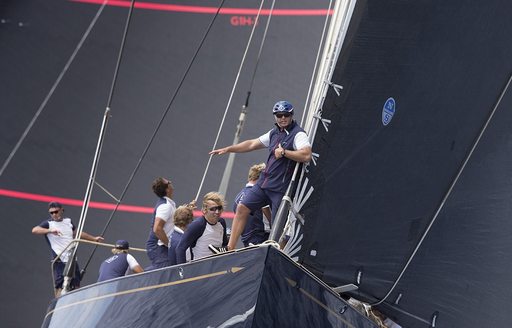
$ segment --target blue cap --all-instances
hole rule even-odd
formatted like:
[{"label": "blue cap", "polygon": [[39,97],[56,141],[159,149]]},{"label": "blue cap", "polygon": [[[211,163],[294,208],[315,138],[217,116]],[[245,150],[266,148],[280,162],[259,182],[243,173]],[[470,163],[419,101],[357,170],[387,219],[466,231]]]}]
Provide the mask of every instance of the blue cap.
[{"label": "blue cap", "polygon": [[124,240],[118,240],[117,242],[116,240],[115,248],[118,249],[129,249],[129,245],[128,241]]},{"label": "blue cap", "polygon": [[287,101],[279,101],[274,105],[273,110],[273,114],[284,113],[288,113],[293,114],[293,105]]}]

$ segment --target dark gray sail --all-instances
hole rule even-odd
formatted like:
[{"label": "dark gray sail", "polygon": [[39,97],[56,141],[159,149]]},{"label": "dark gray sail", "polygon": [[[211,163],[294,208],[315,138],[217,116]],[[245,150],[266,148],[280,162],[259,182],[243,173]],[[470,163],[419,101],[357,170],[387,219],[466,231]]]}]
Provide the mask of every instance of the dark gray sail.
[{"label": "dark gray sail", "polygon": [[[6,230],[1,261],[7,269],[0,273],[1,281],[9,281],[4,290],[7,300],[0,308],[3,327],[34,327],[40,324],[53,293],[53,283],[50,267],[50,252],[43,237],[30,235],[30,230],[47,216],[47,203],[54,198],[66,198],[65,212],[77,224],[108,94],[130,1],[117,2],[126,6],[106,6],[46,104],[42,106],[63,69],[99,10],[103,1],[42,0],[25,1],[0,0],[0,157],[3,164],[40,107],[44,107],[0,178],[0,204]],[[98,170],[97,182],[118,198],[214,13],[193,12],[198,6],[215,10],[220,1],[191,0],[135,1],[146,8],[136,7],[131,24],[112,106],[112,113]],[[177,190],[175,200],[177,204],[188,202],[196,193],[246,44],[260,1],[227,1],[225,7],[236,9],[220,16],[181,91],[122,204],[151,208],[155,201],[150,182],[159,175],[171,178]],[[276,9],[281,11],[272,19],[256,77],[243,138],[257,137],[273,126],[271,107],[281,97],[293,101],[299,113],[305,100],[329,0],[287,0],[277,2]],[[146,241],[151,213],[119,211],[105,235],[107,244],[121,238],[129,240],[131,245],[142,247]],[[240,87],[235,94],[219,143],[226,144],[232,140],[241,107],[245,100],[250,77],[270,5],[268,1],[247,60],[248,64],[240,76]],[[245,184],[248,166],[263,161],[263,151],[238,156],[226,199],[230,202]],[[97,235],[104,228],[112,209],[90,208],[84,230]],[[100,264],[110,254],[108,249],[100,249],[92,260],[82,283],[84,287],[96,281]],[[226,158],[213,161],[202,193],[218,188]],[[95,202],[116,203],[97,186],[91,200]],[[92,247],[79,248],[78,261],[82,269],[90,255]],[[190,11],[155,10],[160,5],[185,5]],[[143,267],[149,265],[146,254],[134,254]]]},{"label": "dark gray sail", "polygon": [[297,226],[301,238],[300,262],[333,287],[353,283],[360,288],[351,295],[370,303],[404,327],[508,327],[512,278],[510,224],[512,189],[510,154],[512,150],[512,111],[512,94],[508,87],[512,66],[511,19],[512,4],[507,1],[489,1],[484,4],[468,1],[357,1],[331,82],[343,87],[339,95],[331,87],[317,116],[330,122],[325,129],[319,120],[313,148],[318,157],[308,168],[300,187],[314,190],[300,210],[306,224]]}]

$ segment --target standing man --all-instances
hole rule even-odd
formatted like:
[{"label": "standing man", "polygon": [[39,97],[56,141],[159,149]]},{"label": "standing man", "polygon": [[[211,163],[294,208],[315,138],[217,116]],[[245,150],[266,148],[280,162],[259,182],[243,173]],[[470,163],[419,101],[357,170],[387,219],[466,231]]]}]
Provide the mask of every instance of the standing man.
[{"label": "standing man", "polygon": [[[50,219],[46,219],[37,226],[32,229],[32,233],[38,235],[45,235],[45,238],[49,245],[52,253],[52,259],[55,259],[60,253],[60,258],[55,261],[53,267],[55,295],[56,297],[60,296],[64,279],[64,269],[68,261],[73,260],[69,258],[72,253],[72,247],[68,248],[66,252],[62,253],[75,237],[75,227],[72,222],[71,219],[63,216],[64,209],[61,203],[53,201],[48,204],[48,210],[50,215]],[[75,273],[70,285],[71,290],[80,287],[80,271],[79,273],[78,263],[75,267]],[[104,240],[102,236],[94,236],[82,231],[80,238],[86,240],[100,242]]]},{"label": "standing man", "polygon": [[128,241],[124,240],[118,240],[115,245],[115,248],[111,249],[114,255],[106,259],[101,265],[99,271],[99,275],[98,282],[99,282],[123,276],[132,272],[135,273],[140,273],[144,271],[137,261],[132,255],[128,253],[129,247]]},{"label": "standing man", "polygon": [[155,269],[164,267],[169,265],[168,256],[169,237],[174,229],[173,217],[176,207],[175,203],[172,199],[174,189],[172,183],[167,179],[160,177],[153,181],[152,187],[153,191],[158,198],[157,202],[154,209],[150,233],[146,245],[147,254],[152,263],[149,269]]},{"label": "standing man", "polygon": [[223,247],[227,245],[226,221],[220,217],[224,208],[224,199],[222,195],[216,192],[209,192],[204,196],[202,208],[203,216],[194,220],[193,222],[189,224],[181,239],[176,249],[176,256],[177,264],[181,264],[186,262],[186,251],[190,248],[191,256],[191,260],[195,260],[207,256],[212,255],[209,245],[217,247]]},{"label": "standing man", "polygon": [[269,153],[265,169],[261,174],[257,183],[246,195],[237,207],[227,250],[233,250],[245,226],[250,212],[261,208],[267,204],[271,204],[273,222],[281,200],[292,178],[295,162],[308,162],[311,158],[311,145],[305,132],[293,119],[293,105],[286,101],[278,101],[273,108],[273,112],[276,124],[273,129],[258,138],[244,141],[238,144],[211,151],[210,154],[223,154],[231,152],[237,153],[248,152],[267,147]]}]

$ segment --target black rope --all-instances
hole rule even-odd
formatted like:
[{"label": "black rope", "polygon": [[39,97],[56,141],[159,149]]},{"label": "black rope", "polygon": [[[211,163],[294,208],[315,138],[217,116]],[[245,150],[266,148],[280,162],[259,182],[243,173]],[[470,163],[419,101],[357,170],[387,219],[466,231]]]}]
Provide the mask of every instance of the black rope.
[{"label": "black rope", "polygon": [[[243,110],[245,110],[249,107],[249,102],[256,74],[258,69],[261,56],[266,37],[271,19],[275,3],[275,0],[272,3],[270,10],[270,14],[268,17],[265,29],[263,34],[262,39],[258,53],[254,69],[251,76],[251,79],[247,93],[245,104],[243,106]],[[258,22],[259,18],[257,19],[255,23],[256,25]]]},{"label": "black rope", "polygon": [[[263,46],[265,45],[265,41],[267,37],[268,28],[270,24],[270,19],[272,18],[272,14],[274,11],[274,6],[276,2],[276,0],[272,1],[272,5],[270,8],[270,15],[268,16],[267,23],[265,26],[265,30],[263,32],[263,36],[261,37],[261,41],[260,48],[258,52],[258,56],[256,59],[256,64],[254,65],[254,69],[252,72],[251,78],[251,82],[249,84],[249,88],[247,92],[247,98],[245,99],[245,103],[244,108],[250,107],[249,106],[249,99],[251,96],[252,87],[254,83],[254,80],[256,76],[256,72],[258,71],[258,67],[260,63],[261,54],[263,51]],[[258,20],[253,24],[258,24]]]},{"label": "black rope", "polygon": [[[115,207],[110,216],[101,234],[103,237],[111,222],[131,183],[155,138],[157,133],[159,130],[172,105],[188,74],[212,27],[223,5],[226,0],[221,0],[221,1],[214,16],[210,22],[204,34],[181,79],[159,121],[149,141],[137,163],[119,199],[116,203]],[[87,268],[98,246],[96,245],[90,255],[85,266],[84,267],[81,272],[82,277],[85,273]]]}]

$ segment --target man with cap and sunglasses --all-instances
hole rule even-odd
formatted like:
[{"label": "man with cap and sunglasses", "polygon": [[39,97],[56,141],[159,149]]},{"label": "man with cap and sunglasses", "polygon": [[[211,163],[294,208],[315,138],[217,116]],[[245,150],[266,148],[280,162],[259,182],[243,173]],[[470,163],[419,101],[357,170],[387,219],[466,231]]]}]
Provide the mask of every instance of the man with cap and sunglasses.
[{"label": "man with cap and sunglasses", "polygon": [[127,274],[134,273],[140,273],[144,271],[137,261],[132,255],[128,253],[129,247],[128,241],[124,240],[118,240],[115,245],[115,248],[111,249],[114,255],[106,259],[101,265],[99,271],[99,275],[98,282],[99,282],[123,276]]},{"label": "man with cap and sunglasses", "polygon": [[[60,253],[60,258],[55,261],[53,265],[55,296],[60,296],[64,279],[64,271],[66,263],[70,260],[72,249],[70,246],[66,252],[62,253],[75,237],[75,227],[70,218],[64,216],[64,209],[61,203],[52,200],[48,206],[50,217],[39,224],[32,229],[32,233],[38,235],[45,235],[45,238],[49,245],[52,253],[52,259],[55,259]],[[80,283],[80,276],[78,264],[75,267],[75,273],[70,285],[70,289],[78,288]],[[82,231],[80,238],[86,240],[100,242],[104,240],[102,236],[94,236]]]},{"label": "man with cap and sunglasses", "polygon": [[272,220],[274,220],[280,203],[291,180],[295,164],[310,161],[312,154],[311,145],[305,131],[293,120],[294,108],[288,101],[279,101],[274,105],[273,110],[275,121],[275,127],[271,130],[258,138],[247,140],[240,143],[211,151],[210,154],[241,153],[267,148],[269,152],[265,170],[261,173],[257,182],[245,196],[243,200],[237,206],[227,249],[220,248],[215,251],[220,252],[234,249],[245,226],[250,212],[270,204],[272,211]]}]

